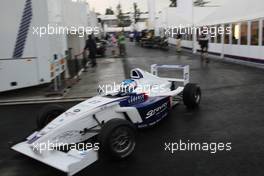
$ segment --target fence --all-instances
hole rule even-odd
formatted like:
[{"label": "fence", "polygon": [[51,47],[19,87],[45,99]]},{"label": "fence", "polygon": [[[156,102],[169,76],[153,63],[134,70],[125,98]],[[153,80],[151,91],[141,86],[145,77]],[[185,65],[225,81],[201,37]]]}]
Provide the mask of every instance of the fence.
[{"label": "fence", "polygon": [[82,52],[78,54],[74,55],[74,57],[72,57],[72,50],[70,47],[69,50],[65,52],[66,57],[58,59],[58,56],[55,54],[52,62],[51,63],[50,69],[52,82],[51,90],[47,95],[47,96],[56,95],[60,95],[62,96],[64,94],[65,88],[68,88],[72,86],[76,81],[80,80],[79,76],[82,71],[86,71],[87,67],[86,68],[87,62],[86,52]]}]

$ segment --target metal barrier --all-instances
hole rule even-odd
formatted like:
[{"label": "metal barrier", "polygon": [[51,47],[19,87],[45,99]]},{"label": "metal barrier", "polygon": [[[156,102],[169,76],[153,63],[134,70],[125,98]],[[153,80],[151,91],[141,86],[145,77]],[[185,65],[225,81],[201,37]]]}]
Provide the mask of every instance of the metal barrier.
[{"label": "metal barrier", "polygon": [[65,58],[58,58],[58,54],[55,54],[51,63],[50,70],[51,78],[52,82],[52,86],[50,90],[47,95],[48,96],[57,95],[61,95],[61,97],[64,93],[65,87],[70,88],[75,82],[80,80],[80,72],[82,71],[86,71],[87,67],[87,59],[85,51],[75,55],[73,60],[72,54],[72,50],[70,47],[69,50],[65,51]]},{"label": "metal barrier", "polygon": [[[87,65],[86,53],[84,52],[80,52],[82,53],[77,54],[74,56],[75,70],[75,77],[76,75],[78,80],[79,78],[80,72],[82,71],[86,71],[87,67],[86,65]],[[79,57],[82,56],[82,58]]]},{"label": "metal barrier", "polygon": [[67,59],[67,63],[69,75],[70,78],[72,79],[79,75],[79,74],[82,69],[85,70],[87,69],[86,64],[87,64],[87,60],[86,53],[84,52],[80,52],[82,53],[77,54],[72,57],[72,50],[70,47],[69,50],[67,52],[68,56]]},{"label": "metal barrier", "polygon": [[53,81],[53,85],[52,89],[47,95],[47,96],[55,94],[62,94],[57,92],[59,92],[64,89],[64,82],[63,82],[65,77],[68,77],[65,75],[67,71],[66,58],[60,58],[59,60],[57,54],[55,54],[50,66],[51,81],[52,79]]}]

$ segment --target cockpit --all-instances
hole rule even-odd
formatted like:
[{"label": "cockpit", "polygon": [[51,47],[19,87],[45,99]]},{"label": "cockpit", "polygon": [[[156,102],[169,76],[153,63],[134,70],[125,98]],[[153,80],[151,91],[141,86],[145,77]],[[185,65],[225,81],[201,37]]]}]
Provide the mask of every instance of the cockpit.
[{"label": "cockpit", "polygon": [[133,79],[139,79],[143,78],[143,74],[141,73],[139,69],[133,69],[132,71],[131,69],[130,78]]},{"label": "cockpit", "polygon": [[108,94],[106,94],[106,96],[111,97],[120,97],[129,96],[135,94],[136,94],[137,82],[135,80],[131,79],[127,79],[127,80],[122,81],[118,88],[118,89],[115,90],[115,91]]},{"label": "cockpit", "polygon": [[127,79],[129,80],[124,80],[120,85],[119,92],[122,94],[130,94],[134,92],[137,87],[137,83],[136,81],[132,79]]}]

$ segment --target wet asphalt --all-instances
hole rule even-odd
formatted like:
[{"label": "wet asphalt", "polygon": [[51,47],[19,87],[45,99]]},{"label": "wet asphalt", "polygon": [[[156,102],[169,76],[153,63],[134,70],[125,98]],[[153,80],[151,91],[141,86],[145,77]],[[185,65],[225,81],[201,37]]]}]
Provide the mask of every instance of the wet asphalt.
[{"label": "wet asphalt", "polygon": [[[259,69],[213,60],[208,64],[202,63],[200,57],[189,53],[176,54],[173,50],[168,52],[152,49],[142,48],[129,44],[128,49],[128,56],[124,59],[125,69],[128,75],[130,69],[137,67],[144,69],[149,70],[151,64],[186,64],[190,65],[191,71],[191,82],[198,83],[202,90],[202,100],[200,108],[194,111],[187,110],[183,105],[176,106],[168,117],[155,127],[139,131],[137,138],[137,143],[136,150],[130,158],[119,162],[115,161],[101,160],[88,167],[79,173],[78,176],[103,176],[107,175],[124,176],[146,175],[157,176],[243,176],[264,176],[264,71]],[[0,125],[0,175],[3,176],[50,176],[65,175],[65,174],[45,165],[21,155],[9,149],[12,145],[26,137],[35,129],[36,116],[39,110],[44,105],[21,105],[19,106],[10,106],[0,107],[1,120]],[[180,140],[186,143],[231,143],[232,150],[228,151],[217,151],[215,154],[208,151],[176,151],[173,153],[165,149],[165,144],[174,143],[179,143]],[[71,107],[78,102],[63,104],[67,107]],[[174,73],[168,71],[169,76],[174,76]]]}]

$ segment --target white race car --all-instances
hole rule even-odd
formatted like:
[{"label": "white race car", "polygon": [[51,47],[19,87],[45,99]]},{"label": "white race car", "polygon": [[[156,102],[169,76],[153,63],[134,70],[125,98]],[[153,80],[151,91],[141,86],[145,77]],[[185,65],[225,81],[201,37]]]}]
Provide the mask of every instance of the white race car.
[{"label": "white race car", "polygon": [[[28,137],[26,141],[13,146],[12,149],[71,175],[76,173],[96,161],[101,154],[117,159],[125,158],[132,154],[136,144],[135,137],[135,132],[137,128],[143,128],[151,126],[157,123],[162,119],[167,116],[172,107],[179,103],[183,100],[184,104],[189,108],[196,108],[200,104],[201,96],[201,89],[195,84],[189,84],[189,65],[151,65],[151,73],[138,69],[133,69],[129,80],[122,81],[118,89],[106,94],[101,88],[99,91],[99,95],[85,101],[73,107],[66,111],[64,108],[58,105],[49,105],[40,112],[37,123],[39,130]],[[182,70],[184,75],[182,79],[158,77],[158,72],[160,68]],[[66,145],[84,143],[91,144],[89,148],[82,149],[72,148],[65,150]],[[178,86],[176,84],[183,84]]]}]

